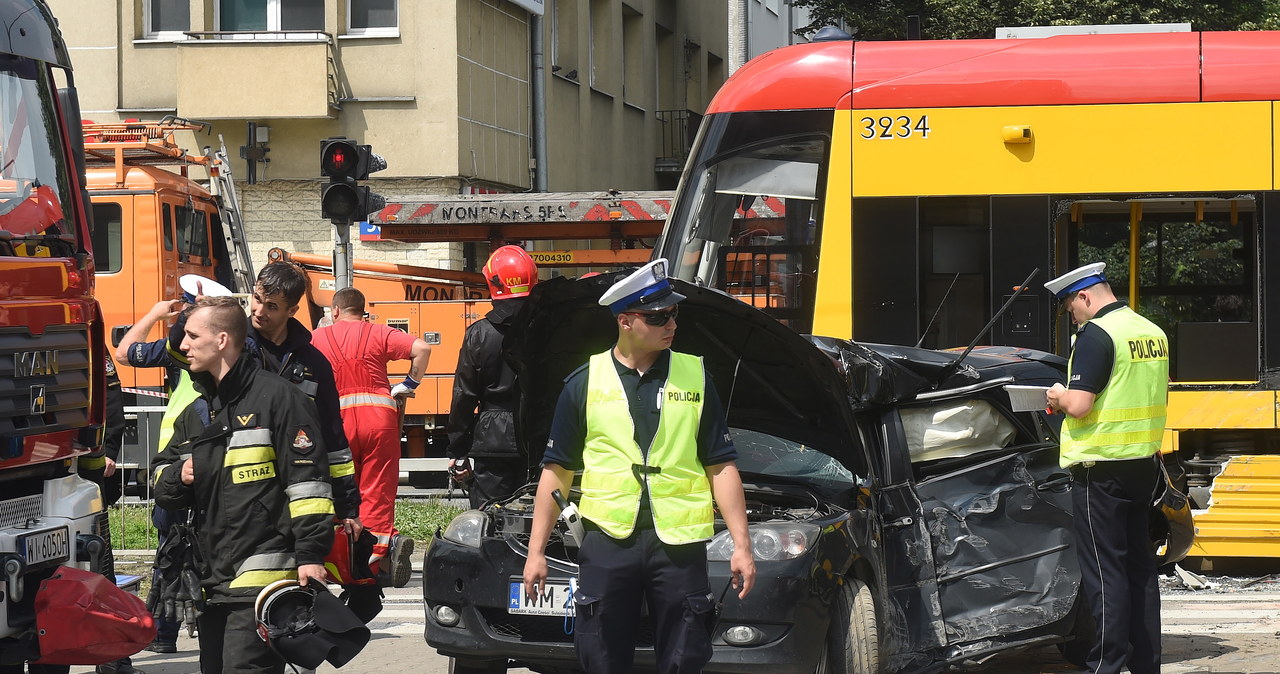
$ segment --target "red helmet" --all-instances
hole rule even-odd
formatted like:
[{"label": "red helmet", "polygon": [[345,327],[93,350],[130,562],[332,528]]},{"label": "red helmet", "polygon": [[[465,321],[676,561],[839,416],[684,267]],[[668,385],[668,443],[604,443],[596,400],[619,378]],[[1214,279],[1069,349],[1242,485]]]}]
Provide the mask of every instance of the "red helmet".
[{"label": "red helmet", "polygon": [[527,296],[532,288],[537,282],[537,265],[527,251],[517,246],[507,245],[498,249],[491,254],[483,269],[483,274],[489,286],[491,299],[497,300]]}]

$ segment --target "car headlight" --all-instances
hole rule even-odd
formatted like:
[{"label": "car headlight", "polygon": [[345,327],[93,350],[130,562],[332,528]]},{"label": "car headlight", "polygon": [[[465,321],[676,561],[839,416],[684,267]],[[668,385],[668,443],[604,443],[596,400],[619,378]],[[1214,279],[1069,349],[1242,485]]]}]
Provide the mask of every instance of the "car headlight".
[{"label": "car headlight", "polygon": [[[778,561],[797,558],[805,553],[816,541],[821,529],[817,526],[810,524],[782,522],[751,525],[748,531],[751,539],[753,556],[756,561]],[[726,530],[717,534],[707,545],[708,561],[729,561],[734,551],[734,544],[730,531]]]},{"label": "car headlight", "polygon": [[479,549],[487,518],[483,512],[476,510],[468,510],[455,517],[446,528],[442,538],[458,544]]}]

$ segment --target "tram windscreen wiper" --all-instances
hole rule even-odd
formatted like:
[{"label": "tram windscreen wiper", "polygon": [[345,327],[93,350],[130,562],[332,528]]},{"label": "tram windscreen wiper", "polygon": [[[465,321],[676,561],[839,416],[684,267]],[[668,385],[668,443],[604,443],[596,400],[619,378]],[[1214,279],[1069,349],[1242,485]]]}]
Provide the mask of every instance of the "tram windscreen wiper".
[{"label": "tram windscreen wiper", "polygon": [[991,318],[988,322],[975,336],[964,351],[955,359],[942,368],[932,383],[932,388],[936,389],[959,368],[961,363],[975,347],[980,339],[986,334],[1027,287],[1031,280],[1040,272],[1037,266],[1016,289],[1014,293]]}]

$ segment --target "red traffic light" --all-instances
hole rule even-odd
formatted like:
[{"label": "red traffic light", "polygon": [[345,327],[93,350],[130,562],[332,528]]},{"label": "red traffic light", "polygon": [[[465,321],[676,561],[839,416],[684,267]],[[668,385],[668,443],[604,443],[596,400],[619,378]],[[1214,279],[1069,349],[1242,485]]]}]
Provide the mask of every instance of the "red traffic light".
[{"label": "red traffic light", "polygon": [[360,154],[359,148],[354,142],[346,140],[327,140],[322,148],[321,168],[323,176],[345,176],[356,177]]}]

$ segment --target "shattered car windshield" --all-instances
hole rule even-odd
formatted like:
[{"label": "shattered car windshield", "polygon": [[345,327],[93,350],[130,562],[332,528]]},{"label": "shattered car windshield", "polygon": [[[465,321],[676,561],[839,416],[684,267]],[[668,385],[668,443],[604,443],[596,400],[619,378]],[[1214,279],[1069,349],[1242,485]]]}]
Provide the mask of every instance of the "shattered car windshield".
[{"label": "shattered car windshield", "polygon": [[792,483],[799,482],[809,484],[818,494],[833,495],[848,491],[853,485],[854,475],[834,458],[814,448],[788,440],[751,430],[732,428],[731,435],[739,455],[736,467],[743,473],[781,477]]}]

